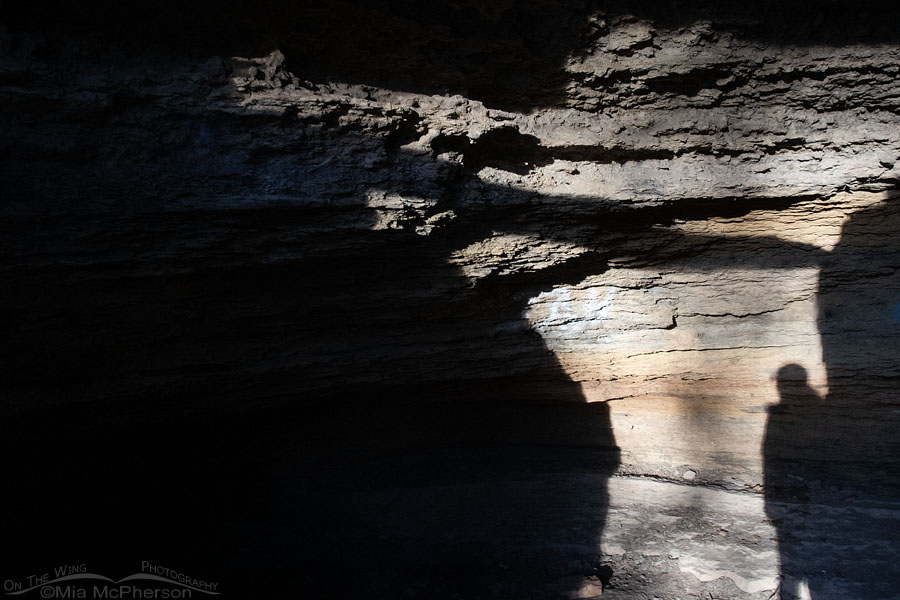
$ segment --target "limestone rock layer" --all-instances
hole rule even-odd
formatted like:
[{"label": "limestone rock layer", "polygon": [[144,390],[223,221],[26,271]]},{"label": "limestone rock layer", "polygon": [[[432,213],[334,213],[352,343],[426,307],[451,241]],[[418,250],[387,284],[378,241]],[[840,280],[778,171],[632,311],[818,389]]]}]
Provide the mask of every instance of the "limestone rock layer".
[{"label": "limestone rock layer", "polygon": [[864,3],[494,2],[283,3],[270,0],[252,8],[236,2],[178,7],[96,2],[66,8],[9,3],[0,22],[0,298],[5,415],[29,423],[48,420],[61,430],[95,431],[107,423],[162,422],[185,415],[226,415],[273,405],[327,412],[334,405],[418,415],[376,444],[524,444],[592,448],[603,475],[646,476],[752,494],[815,495],[866,486],[868,498],[884,500],[900,486],[897,380],[900,375],[900,207],[894,191],[900,178],[900,42],[897,8]]}]

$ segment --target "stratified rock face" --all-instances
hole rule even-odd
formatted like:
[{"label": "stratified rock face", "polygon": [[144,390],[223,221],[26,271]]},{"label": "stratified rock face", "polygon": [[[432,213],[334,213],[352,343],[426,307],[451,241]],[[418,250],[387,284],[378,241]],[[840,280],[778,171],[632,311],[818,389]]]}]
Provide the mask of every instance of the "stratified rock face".
[{"label": "stratified rock face", "polygon": [[[284,45],[261,57],[214,55],[213,41],[170,25],[185,51],[151,46],[141,51],[116,35],[114,26],[136,26],[114,12],[105,44],[84,34],[37,33],[14,15],[3,39],[5,309],[14,316],[5,334],[15,402],[23,408],[59,401],[153,397],[290,397],[350,393],[390,397],[410,385],[421,401],[447,385],[534,374],[543,397],[567,379],[581,384],[585,400],[611,402],[617,433],[636,471],[659,472],[661,447],[672,462],[728,471],[749,484],[759,483],[758,448],[767,405],[777,400],[773,376],[784,363],[800,363],[822,394],[849,376],[857,387],[898,376],[893,245],[896,211],[888,196],[900,173],[899,50],[867,17],[837,5],[809,14],[811,30],[781,31],[770,22],[799,27],[800,13],[726,9],[687,14],[620,5],[604,10],[509,3],[482,10],[455,6],[422,13],[402,4],[382,14],[373,6],[349,20],[337,9],[290,9],[304,35],[287,35],[278,10],[257,42]],[[479,27],[451,31],[440,19],[473,20]],[[517,89],[516,61],[537,71]],[[660,438],[654,445],[627,443],[636,431]],[[505,110],[518,92],[531,111]],[[443,79],[450,96],[429,93]],[[472,97],[452,93],[475,81]]]},{"label": "stratified rock face", "polygon": [[[774,494],[795,477],[806,494],[859,483],[895,491],[900,483],[900,409],[895,388],[900,372],[900,203],[892,194],[900,178],[900,37],[894,28],[899,12],[849,3],[611,3],[448,2],[426,9],[412,2],[289,6],[186,8],[177,14],[94,4],[75,13],[16,6],[0,30],[2,292],[4,381],[11,415],[77,407],[135,418],[279,402],[304,406],[323,401],[384,407],[435,402],[491,407],[477,424],[413,425],[400,436],[420,440],[561,444],[604,449],[603,473],[637,474]],[[780,464],[817,464],[816,473],[787,473]],[[577,408],[535,410],[561,402],[594,403]]]}]

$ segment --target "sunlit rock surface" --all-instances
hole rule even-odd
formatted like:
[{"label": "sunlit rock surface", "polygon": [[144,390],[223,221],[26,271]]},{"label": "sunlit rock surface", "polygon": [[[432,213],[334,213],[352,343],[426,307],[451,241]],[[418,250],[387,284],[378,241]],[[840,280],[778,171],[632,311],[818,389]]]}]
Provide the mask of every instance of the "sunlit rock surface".
[{"label": "sunlit rock surface", "polygon": [[[897,493],[900,489],[900,240],[900,134],[900,39],[896,9],[844,3],[571,4],[509,1],[493,3],[289,5],[123,8],[99,1],[80,8],[9,6],[0,22],[0,245],[6,466],[23,491],[14,508],[30,523],[58,509],[64,489],[90,521],[39,530],[59,547],[48,555],[23,523],[11,526],[26,574],[83,551],[102,571],[147,551],[213,573],[234,590],[264,589],[273,597],[306,588],[352,597],[729,597],[891,598],[900,594]],[[160,468],[189,499],[143,489],[141,476]],[[341,586],[348,568],[380,554]],[[114,533],[125,522],[141,535]]]}]

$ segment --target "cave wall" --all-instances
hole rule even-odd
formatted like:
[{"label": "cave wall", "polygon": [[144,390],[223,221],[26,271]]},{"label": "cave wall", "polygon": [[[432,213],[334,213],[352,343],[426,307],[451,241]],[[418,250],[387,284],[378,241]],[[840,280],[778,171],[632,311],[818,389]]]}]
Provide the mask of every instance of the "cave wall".
[{"label": "cave wall", "polygon": [[[402,439],[493,440],[606,448],[618,472],[759,492],[763,488],[766,444],[783,457],[819,455],[823,444],[840,446],[830,477],[897,485],[897,407],[900,208],[893,191],[900,177],[900,96],[897,9],[857,3],[563,3],[511,1],[442,3],[427,11],[403,2],[341,3],[316,7],[269,2],[252,9],[238,3],[171,8],[94,2],[77,9],[7,4],[0,33],[0,153],[4,406],[8,419],[50,418],[65,428],[288,404],[374,407],[454,406],[480,424],[443,428],[417,420]],[[766,435],[766,424],[781,399],[781,428]]]},{"label": "cave wall", "polygon": [[[878,16],[840,4],[804,11],[799,8],[656,10],[638,4],[591,7],[506,3],[487,9],[461,5],[420,13],[403,4],[373,4],[349,19],[340,9],[286,7],[256,14],[244,31],[231,30],[246,14],[228,6],[208,30],[145,18],[146,28],[167,27],[153,45],[137,34],[137,15],[99,5],[79,21],[12,10],[3,34],[3,161],[5,364],[16,411],[63,402],[161,403],[178,408],[212,402],[351,395],[444,398],[461,382],[475,382],[472,394],[496,395],[523,373],[550,387],[570,379],[581,388],[536,391],[609,403],[628,469],[673,475],[684,465],[758,484],[758,445],[780,366],[798,362],[821,393],[847,380],[864,397],[897,374],[893,234],[896,211],[889,197],[898,175],[897,48]],[[842,313],[840,324],[821,316],[826,297]],[[215,53],[250,45],[261,53],[243,57]],[[856,288],[872,302],[872,310],[851,306]]]}]

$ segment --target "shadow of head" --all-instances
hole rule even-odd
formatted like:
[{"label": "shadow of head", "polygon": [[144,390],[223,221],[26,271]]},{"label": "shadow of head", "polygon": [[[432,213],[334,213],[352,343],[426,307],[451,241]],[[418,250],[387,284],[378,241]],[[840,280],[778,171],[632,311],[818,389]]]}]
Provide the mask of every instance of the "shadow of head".
[{"label": "shadow of head", "polygon": [[819,397],[810,386],[808,380],[808,374],[805,368],[797,364],[790,363],[780,367],[776,375],[776,380],[778,392],[781,400],[781,404],[794,404],[811,403]]}]

